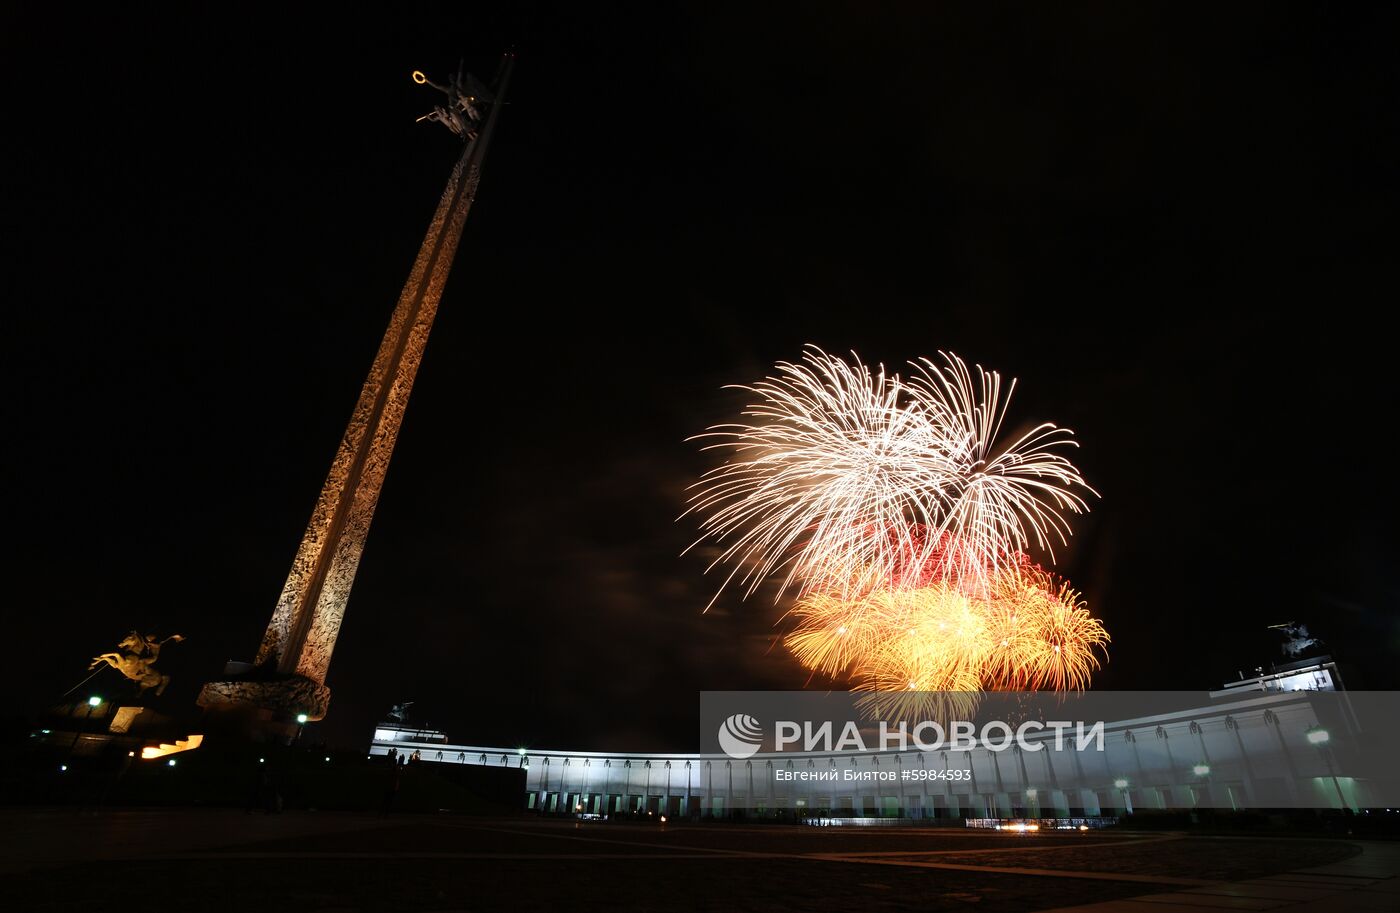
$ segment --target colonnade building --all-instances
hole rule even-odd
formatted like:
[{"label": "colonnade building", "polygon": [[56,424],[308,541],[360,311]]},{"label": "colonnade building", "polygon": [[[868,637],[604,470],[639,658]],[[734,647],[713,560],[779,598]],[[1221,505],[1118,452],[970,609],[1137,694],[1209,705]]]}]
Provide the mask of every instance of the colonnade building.
[{"label": "colonnade building", "polygon": [[1358,808],[1379,804],[1369,779],[1357,776],[1355,745],[1362,730],[1342,693],[1317,701],[1318,692],[1335,690],[1336,668],[1326,657],[1211,691],[1210,705],[1104,723],[1100,749],[1078,748],[1068,739],[1065,750],[992,750],[980,743],[965,749],[920,750],[916,747],[862,751],[761,751],[742,759],[721,753],[661,753],[482,746],[452,743],[444,732],[385,722],[376,728],[369,755],[410,755],[429,764],[517,767],[526,771],[523,807],[549,814],[615,815],[622,813],[678,817],[789,816],[806,817],[1011,818],[1065,818],[1119,815],[1137,810],[1187,808]]}]

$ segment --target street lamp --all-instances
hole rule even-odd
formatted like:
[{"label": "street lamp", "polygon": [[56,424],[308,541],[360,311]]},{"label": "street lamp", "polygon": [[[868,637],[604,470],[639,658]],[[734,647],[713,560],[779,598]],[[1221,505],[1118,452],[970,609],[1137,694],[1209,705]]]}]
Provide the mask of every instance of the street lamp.
[{"label": "street lamp", "polygon": [[304,725],[308,722],[309,716],[305,713],[301,713],[297,715],[296,720],[299,725]]},{"label": "street lamp", "polygon": [[1121,777],[1115,779],[1113,782],[1114,787],[1120,791],[1123,801],[1123,808],[1125,813],[1131,815],[1133,811],[1129,789],[1129,780]]},{"label": "street lamp", "polygon": [[1341,787],[1332,760],[1329,748],[1330,742],[1330,734],[1327,730],[1320,727],[1313,727],[1306,732],[1306,739],[1309,743],[1317,747],[1323,759],[1339,801],[1339,807],[1346,810],[1349,806]]},{"label": "street lamp", "polygon": [[[68,749],[68,758],[71,760],[83,733],[83,727],[76,722],[77,715],[75,710],[74,715],[74,735]],[[87,701],[88,710],[84,718],[90,720],[93,710],[101,705],[103,701],[101,697],[93,695],[89,697]]]}]

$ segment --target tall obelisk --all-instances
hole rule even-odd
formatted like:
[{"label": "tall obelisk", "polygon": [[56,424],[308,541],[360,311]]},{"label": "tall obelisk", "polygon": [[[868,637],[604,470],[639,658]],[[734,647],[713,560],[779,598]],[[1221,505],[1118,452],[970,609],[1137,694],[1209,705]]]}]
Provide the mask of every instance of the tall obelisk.
[{"label": "tall obelisk", "polygon": [[[254,711],[256,717],[274,728],[304,714],[309,721],[323,718],[331,695],[324,682],[368,532],[419,364],[480,178],[481,166],[497,121],[513,67],[514,54],[504,57],[488,101],[479,97],[459,77],[448,87],[438,87],[448,94],[448,106],[423,119],[440,120],[465,140],[345,431],[253,664],[230,663],[225,680],[206,683],[197,700],[203,708]],[[490,108],[479,131],[473,117],[487,104]],[[415,72],[420,84],[428,80]]]}]

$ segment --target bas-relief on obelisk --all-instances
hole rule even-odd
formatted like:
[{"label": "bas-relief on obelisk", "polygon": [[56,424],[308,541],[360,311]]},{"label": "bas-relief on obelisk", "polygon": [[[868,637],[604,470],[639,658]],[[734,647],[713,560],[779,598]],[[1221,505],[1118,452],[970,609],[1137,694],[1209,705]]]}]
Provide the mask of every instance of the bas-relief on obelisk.
[{"label": "bas-relief on obelisk", "polygon": [[200,707],[252,711],[261,720],[277,725],[304,713],[309,721],[323,718],[331,695],[324,682],[355,575],[415,377],[480,177],[480,170],[509,80],[515,55],[506,54],[492,88],[486,89],[461,70],[447,86],[436,85],[415,71],[414,80],[445,92],[447,104],[420,119],[441,122],[465,141],[369,372],[253,663],[229,663],[224,680],[207,682],[197,699]]}]

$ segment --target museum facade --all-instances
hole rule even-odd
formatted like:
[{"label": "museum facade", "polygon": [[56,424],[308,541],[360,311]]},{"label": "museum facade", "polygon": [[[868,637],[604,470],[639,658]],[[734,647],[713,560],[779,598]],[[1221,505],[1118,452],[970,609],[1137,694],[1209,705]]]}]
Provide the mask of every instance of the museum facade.
[{"label": "museum facade", "polygon": [[396,723],[380,723],[369,748],[370,757],[394,754],[431,764],[517,767],[526,770],[523,806],[545,814],[642,815],[681,817],[780,816],[890,818],[1065,818],[1118,815],[1148,809],[1359,808],[1377,803],[1366,777],[1358,777],[1354,747],[1363,732],[1331,662],[1324,658],[1232,684],[1211,694],[1204,706],[1103,723],[1097,746],[1066,738],[1063,750],[992,749],[983,744],[929,751],[912,746],[862,751],[760,751],[742,759],[723,753],[660,753],[481,746],[453,743],[444,732]]}]

